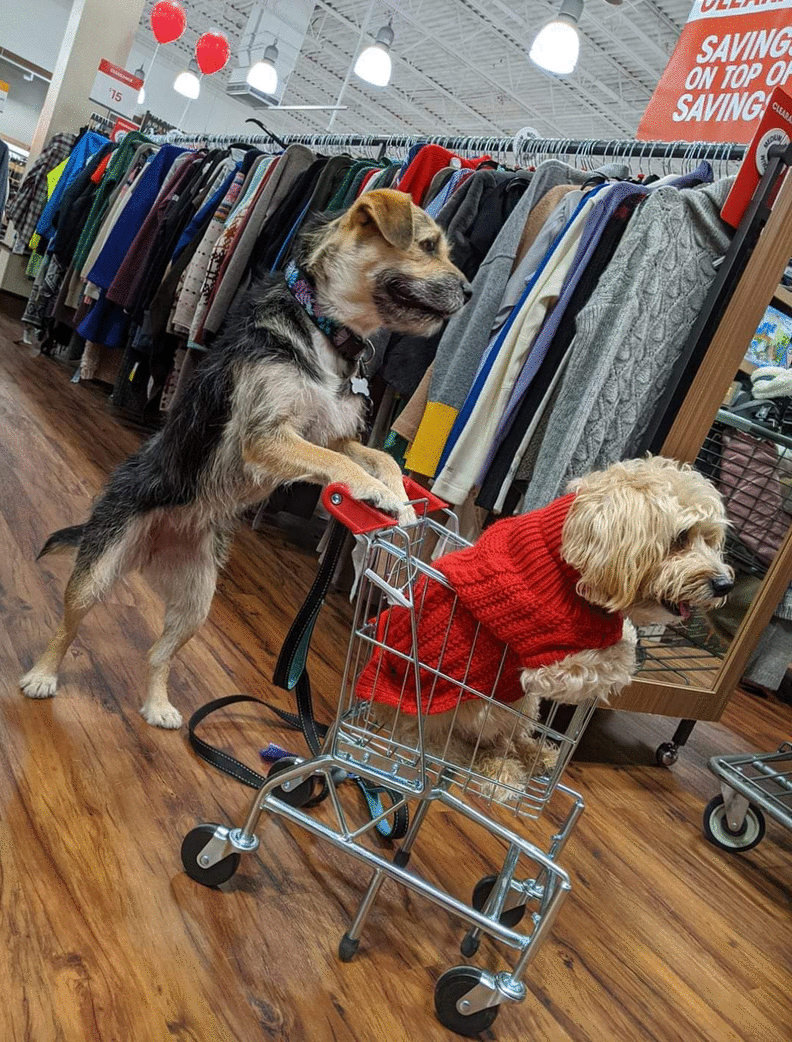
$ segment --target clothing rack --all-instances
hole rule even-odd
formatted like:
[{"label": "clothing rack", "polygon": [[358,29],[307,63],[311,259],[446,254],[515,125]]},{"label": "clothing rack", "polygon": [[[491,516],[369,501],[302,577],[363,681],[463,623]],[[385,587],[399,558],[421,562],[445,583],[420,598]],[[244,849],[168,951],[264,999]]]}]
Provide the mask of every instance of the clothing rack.
[{"label": "clothing rack", "polygon": [[[773,203],[777,183],[792,161],[792,147],[773,154],[760,186],[730,247],[684,353],[689,364],[673,383],[654,428],[649,433],[653,449],[678,460],[694,461],[735,372],[792,253],[792,177],[785,180]],[[324,134],[283,136],[283,144],[299,143],[319,152],[356,151],[380,159],[384,153],[404,153],[418,143],[437,144],[459,153],[487,154],[515,166],[537,165],[549,157],[563,158],[580,169],[594,169],[605,160],[626,163],[653,173],[652,164],[658,164],[663,174],[672,173],[672,164],[689,169],[705,159],[714,165],[716,178],[735,171],[728,166],[743,161],[746,146],[725,143],[542,139],[522,130],[512,138],[444,136],[440,137]],[[670,669],[639,673],[611,704],[614,709],[676,717],[682,721],[671,742],[660,748],[673,757],[689,735],[695,719],[719,720],[754,646],[788,584],[792,560],[792,528],[721,663],[704,671],[669,658]],[[266,133],[249,136],[184,136],[176,132],[154,140],[195,146],[219,146],[237,143],[281,148]]]},{"label": "clothing rack", "polygon": [[[537,138],[522,130],[512,137],[476,137],[454,136],[330,134],[278,135],[279,141],[285,144],[301,144],[320,152],[339,152],[352,149],[370,153],[374,159],[383,154],[405,153],[416,144],[435,144],[454,152],[491,155],[505,164],[525,165],[553,157],[570,158],[585,165],[591,158],[627,161],[658,160],[667,167],[672,160],[694,163],[704,160],[719,164],[740,162],[745,154],[746,145],[714,142],[674,142],[607,139],[591,139]],[[156,142],[198,146],[203,145],[225,146],[237,144],[274,146],[273,137],[266,134],[238,135],[187,135],[174,132],[154,138]]]}]

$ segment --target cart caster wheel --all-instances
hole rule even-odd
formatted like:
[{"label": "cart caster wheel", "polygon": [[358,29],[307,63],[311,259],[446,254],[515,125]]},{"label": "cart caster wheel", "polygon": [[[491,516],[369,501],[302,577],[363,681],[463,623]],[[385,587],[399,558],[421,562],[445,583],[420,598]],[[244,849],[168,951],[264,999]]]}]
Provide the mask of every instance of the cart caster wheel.
[{"label": "cart caster wheel", "polygon": [[666,742],[657,747],[655,754],[655,759],[658,766],[668,767],[672,766],[677,762],[679,750],[677,745],[672,742]]},{"label": "cart caster wheel", "polygon": [[482,971],[473,967],[461,966],[446,971],[438,980],[435,989],[435,1008],[438,1019],[445,1027],[465,1037],[475,1037],[490,1027],[497,1017],[500,1007],[496,1005],[468,1014],[459,1011],[457,1004],[482,981]]},{"label": "cart caster wheel", "polygon": [[359,947],[360,940],[352,938],[345,933],[339,943],[338,956],[341,961],[346,963],[351,961],[357,952]]},{"label": "cart caster wheel", "polygon": [[201,865],[199,859],[201,853],[207,844],[213,837],[218,826],[211,824],[201,824],[190,831],[184,838],[181,849],[181,860],[186,873],[194,880],[207,887],[215,887],[229,880],[235,873],[239,865],[241,855],[237,852],[232,852],[218,862],[207,867]]},{"label": "cart caster wheel", "polygon": [[[483,910],[497,880],[497,876],[491,875],[482,878],[476,885],[473,890],[471,901],[473,908],[477,911]],[[520,923],[526,912],[525,904],[503,910],[499,918],[501,924],[512,929]],[[469,955],[464,950],[462,954]]]},{"label": "cart caster wheel", "polygon": [[[270,794],[287,805],[298,808],[306,805],[314,795],[314,779],[310,777],[300,782],[292,782],[293,787],[286,791],[277,786]],[[268,779],[293,767],[300,761],[295,757],[283,757],[272,764],[267,775]]]},{"label": "cart caster wheel", "polygon": [[467,958],[472,958],[478,951],[480,944],[480,938],[471,931],[466,934],[461,943],[460,948],[461,954]]},{"label": "cart caster wheel", "polygon": [[723,796],[718,795],[710,801],[704,811],[703,820],[703,827],[706,838],[719,848],[732,853],[748,851],[756,846],[762,839],[765,833],[765,819],[761,811],[753,805],[749,805],[741,828],[736,832],[731,830],[728,824]]}]

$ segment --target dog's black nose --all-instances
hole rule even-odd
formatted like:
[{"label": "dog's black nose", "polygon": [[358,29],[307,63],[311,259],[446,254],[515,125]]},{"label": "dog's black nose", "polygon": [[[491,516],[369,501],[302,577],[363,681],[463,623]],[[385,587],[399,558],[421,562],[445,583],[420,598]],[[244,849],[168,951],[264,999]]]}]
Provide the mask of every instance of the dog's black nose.
[{"label": "dog's black nose", "polygon": [[464,299],[466,303],[471,299],[473,292],[472,287],[468,281],[464,281],[460,284]]},{"label": "dog's black nose", "polygon": [[720,597],[724,596],[732,590],[734,585],[734,580],[729,576],[725,574],[713,577],[710,581],[711,588],[715,596]]}]

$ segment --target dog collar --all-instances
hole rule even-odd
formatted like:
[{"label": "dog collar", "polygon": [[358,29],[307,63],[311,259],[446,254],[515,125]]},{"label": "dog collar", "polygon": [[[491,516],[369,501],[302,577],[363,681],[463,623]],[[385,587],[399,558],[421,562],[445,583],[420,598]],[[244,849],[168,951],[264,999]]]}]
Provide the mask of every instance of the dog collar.
[{"label": "dog collar", "polygon": [[371,346],[369,341],[363,340],[346,327],[323,313],[317,300],[314,287],[307,277],[300,271],[294,261],[290,261],[284,271],[286,283],[292,295],[314,324],[331,342],[343,357],[350,361],[355,361]]}]

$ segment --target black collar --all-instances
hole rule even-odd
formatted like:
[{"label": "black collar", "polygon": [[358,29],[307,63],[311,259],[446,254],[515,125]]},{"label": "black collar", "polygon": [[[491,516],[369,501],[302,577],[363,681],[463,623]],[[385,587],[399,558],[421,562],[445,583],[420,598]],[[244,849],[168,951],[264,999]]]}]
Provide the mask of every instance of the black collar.
[{"label": "black collar", "polygon": [[286,283],[292,295],[318,329],[327,337],[342,356],[349,361],[357,361],[366,349],[370,347],[370,342],[359,337],[348,328],[323,313],[316,296],[315,288],[308,278],[297,266],[294,261],[290,261],[284,271]]}]

